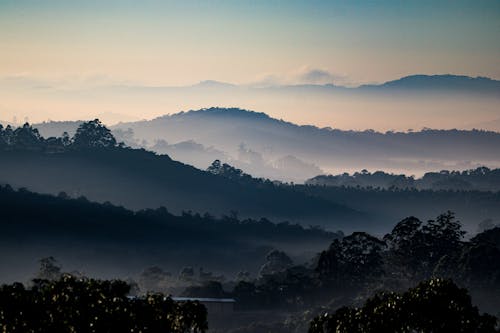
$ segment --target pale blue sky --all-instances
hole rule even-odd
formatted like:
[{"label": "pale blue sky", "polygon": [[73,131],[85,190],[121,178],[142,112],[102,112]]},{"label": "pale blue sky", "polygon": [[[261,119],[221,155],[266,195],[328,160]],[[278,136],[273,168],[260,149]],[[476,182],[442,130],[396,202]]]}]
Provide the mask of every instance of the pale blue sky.
[{"label": "pale blue sky", "polygon": [[416,73],[452,73],[500,78],[500,1],[196,1],[46,1],[0,0],[0,75],[22,75],[51,78],[101,76],[116,80],[121,80],[153,84],[180,85],[210,79],[240,83],[248,83],[271,78],[292,83],[305,72],[315,69],[324,70],[348,83],[378,82]]},{"label": "pale blue sky", "polygon": [[[215,106],[235,106],[255,110],[298,123],[352,129],[374,128],[379,130],[430,127],[446,128],[451,127],[466,128],[471,124],[498,119],[498,99],[403,99],[399,98],[375,99],[306,96],[291,94],[285,96],[214,94],[191,91],[185,94],[148,93],[144,86],[184,86],[207,80],[256,85],[326,83],[345,85],[382,82],[414,74],[457,74],[500,78],[500,1],[425,0],[347,1],[156,1],[148,0],[120,1],[88,0],[82,1],[0,0],[0,120],[22,119],[26,117],[33,121],[52,119],[92,119],[97,116],[107,121],[150,118],[183,110]],[[112,90],[115,84],[124,84],[138,89]]]}]

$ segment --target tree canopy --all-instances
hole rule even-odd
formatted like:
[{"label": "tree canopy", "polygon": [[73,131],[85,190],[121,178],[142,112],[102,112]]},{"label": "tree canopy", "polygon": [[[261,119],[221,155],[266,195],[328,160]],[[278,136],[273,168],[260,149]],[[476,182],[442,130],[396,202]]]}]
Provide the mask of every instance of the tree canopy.
[{"label": "tree canopy", "polygon": [[331,314],[326,313],[315,318],[311,323],[309,333],[343,333],[358,332],[362,333],[391,332],[433,332],[438,333],[457,332],[496,332],[495,328],[497,319],[493,316],[486,314],[480,314],[478,308],[472,305],[470,297],[466,289],[460,288],[450,280],[435,278],[423,282],[403,293],[382,293],[369,298],[362,307],[358,308],[343,307]]},{"label": "tree canopy", "polygon": [[207,316],[205,307],[197,302],[174,302],[171,298],[158,294],[150,294],[142,298],[127,297],[130,287],[127,283],[117,280],[111,281],[79,278],[69,275],[63,275],[59,280],[34,280],[32,288],[27,288],[19,283],[0,286],[0,328],[2,332],[16,333],[77,332],[118,333],[128,332],[177,333],[184,333],[205,332],[207,328]]}]

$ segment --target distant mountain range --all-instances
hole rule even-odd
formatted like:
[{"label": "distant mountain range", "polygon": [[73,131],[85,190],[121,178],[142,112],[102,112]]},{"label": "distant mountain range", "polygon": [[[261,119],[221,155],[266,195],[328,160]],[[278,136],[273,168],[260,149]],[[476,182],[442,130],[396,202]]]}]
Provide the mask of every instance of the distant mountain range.
[{"label": "distant mountain range", "polygon": [[[179,90],[220,90],[227,91],[246,90],[274,92],[284,91],[299,92],[314,92],[321,93],[344,92],[356,93],[377,92],[381,93],[393,91],[408,92],[416,93],[421,92],[425,93],[434,92],[438,93],[451,92],[470,94],[485,94],[500,97],[500,81],[485,77],[473,77],[461,75],[453,75],[449,74],[437,75],[425,75],[420,74],[408,76],[378,84],[364,84],[352,87],[330,84],[282,84],[260,85],[238,85],[230,83],[212,80],[206,80],[190,86],[172,87],[168,86],[142,87],[144,89],[149,89],[159,91],[166,91],[172,89]],[[135,86],[121,86],[132,90]]]},{"label": "distant mountain range", "polygon": [[[328,126],[345,129],[365,129],[372,128],[385,131],[392,129],[400,130],[430,128],[449,128],[468,129],[470,124],[480,124],[498,118],[498,107],[500,96],[500,81],[488,78],[453,75],[414,75],[379,84],[367,84],[356,87],[347,87],[330,84],[246,84],[234,84],[208,80],[193,85],[177,86],[112,83],[93,86],[68,86],[63,82],[42,82],[21,77],[15,78],[0,78],[0,113],[4,120],[11,120],[15,114],[21,120],[27,114],[32,121],[49,118],[58,120],[99,118],[109,125],[124,122],[133,122],[136,118],[149,119],[183,110],[195,110],[212,106],[233,107],[264,112],[272,117],[302,124],[306,121],[321,127]],[[40,105],[40,110],[34,115],[31,110],[20,109],[15,112],[8,108],[8,104],[27,99]],[[484,128],[500,131],[500,127],[490,124]]]},{"label": "distant mountain range", "polygon": [[445,75],[413,75],[404,77],[397,80],[389,81],[382,84],[368,85],[362,85],[353,89],[370,90],[379,90],[377,91],[390,90],[421,91],[427,92],[431,91],[440,92],[447,91],[449,92],[454,91],[462,93],[475,93],[492,94],[500,97],[500,81],[484,77],[473,77],[447,74]]},{"label": "distant mountain range", "polygon": [[[311,126],[302,126],[270,117],[266,114],[235,108],[210,108],[163,116],[152,120],[118,124],[112,127],[118,139],[133,147],[143,147],[163,153],[202,169],[207,168],[211,160],[220,159],[238,167],[255,176],[288,181],[300,182],[324,172],[336,173],[366,169],[409,174],[422,174],[428,171],[438,171],[444,169],[463,170],[481,166],[500,167],[500,133],[474,130],[427,130],[412,132],[347,131]],[[80,122],[50,122],[35,125],[44,136],[60,135],[64,131],[73,132]]]}]

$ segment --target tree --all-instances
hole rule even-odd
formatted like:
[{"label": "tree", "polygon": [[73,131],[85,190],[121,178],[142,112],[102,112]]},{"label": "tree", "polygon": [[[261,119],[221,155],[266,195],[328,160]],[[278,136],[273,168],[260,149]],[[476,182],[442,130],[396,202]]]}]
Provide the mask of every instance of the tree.
[{"label": "tree", "polygon": [[266,262],[261,268],[259,272],[259,276],[272,275],[281,272],[285,271],[285,270],[293,265],[293,262],[289,256],[285,252],[277,250],[272,250],[267,254],[266,258]]},{"label": "tree", "polygon": [[369,298],[361,308],[342,307],[332,314],[326,314],[316,317],[310,324],[309,333],[337,333],[359,332],[363,333],[390,332],[432,332],[436,333],[459,332],[494,332],[497,319],[493,316],[486,314],[481,315],[476,307],[472,305],[471,299],[466,289],[461,289],[450,280],[436,278],[422,282],[415,287],[402,294],[392,293],[382,293]]},{"label": "tree", "polygon": [[340,286],[338,284],[356,286],[373,280],[379,277],[383,274],[383,264],[382,251],[385,247],[385,243],[377,238],[363,232],[356,232],[340,240],[335,240],[330,246],[328,250],[320,254],[316,269],[323,283]]},{"label": "tree", "polygon": [[461,241],[466,232],[462,230],[460,222],[455,219],[454,213],[449,211],[440,215],[434,220],[429,220],[422,228],[424,239],[424,244],[427,248],[429,264],[429,268],[433,269],[435,264],[445,255],[451,254],[459,250],[462,244]]},{"label": "tree", "polygon": [[74,136],[73,141],[73,146],[79,148],[111,148],[117,146],[117,142],[110,130],[101,123],[98,118],[94,120],[87,122],[82,123],[78,128]]},{"label": "tree", "polygon": [[30,124],[26,123],[21,127],[14,129],[12,137],[10,141],[10,145],[13,145],[15,149],[32,150],[41,150],[43,147],[43,139],[39,133],[37,129],[33,128]]},{"label": "tree", "polygon": [[392,274],[396,274],[398,278],[413,280],[419,276],[423,271],[427,271],[426,250],[424,247],[424,235],[422,229],[422,222],[417,218],[412,216],[404,219],[397,224],[390,233],[384,236],[384,241],[386,242],[388,249],[387,259],[389,268]]},{"label": "tree", "polygon": [[54,280],[59,279],[62,273],[61,270],[61,266],[60,266],[55,258],[51,256],[40,259],[40,266],[39,271],[36,278],[50,280]]},{"label": "tree", "polygon": [[12,333],[79,332],[101,332],[108,333],[141,332],[161,333],[165,332],[178,333],[201,333],[207,331],[207,316],[205,307],[198,302],[175,302],[170,298],[160,294],[149,294],[142,298],[127,298],[130,288],[127,283],[117,280],[110,281],[79,278],[69,275],[63,275],[60,279],[51,281],[47,280],[37,280],[33,287],[27,289],[21,283],[0,286],[0,331]]},{"label": "tree", "polygon": [[161,268],[157,266],[153,266],[145,269],[141,274],[139,279],[139,283],[142,290],[149,292],[154,291],[159,291],[163,287],[162,284],[165,284],[171,276],[171,273],[165,271]]}]

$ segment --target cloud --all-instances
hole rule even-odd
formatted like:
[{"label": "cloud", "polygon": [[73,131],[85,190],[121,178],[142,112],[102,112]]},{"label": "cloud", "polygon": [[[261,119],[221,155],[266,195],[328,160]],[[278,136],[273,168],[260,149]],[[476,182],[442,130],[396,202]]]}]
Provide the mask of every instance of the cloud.
[{"label": "cloud", "polygon": [[254,82],[250,85],[264,87],[286,85],[309,84],[319,85],[330,84],[345,86],[353,86],[354,84],[350,80],[347,75],[333,73],[323,68],[304,67],[285,73],[278,74],[274,73],[267,73],[262,75]]},{"label": "cloud", "polygon": [[298,78],[301,82],[308,84],[322,84],[333,83],[336,79],[337,77],[329,72],[325,70],[319,69],[312,69],[300,75]]},{"label": "cloud", "polygon": [[296,82],[302,84],[325,84],[346,85],[350,85],[349,79],[346,75],[336,74],[324,69],[318,68],[304,68],[296,74]]}]

